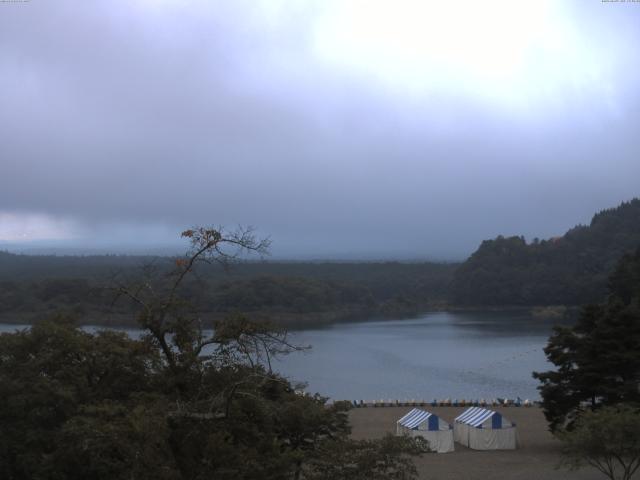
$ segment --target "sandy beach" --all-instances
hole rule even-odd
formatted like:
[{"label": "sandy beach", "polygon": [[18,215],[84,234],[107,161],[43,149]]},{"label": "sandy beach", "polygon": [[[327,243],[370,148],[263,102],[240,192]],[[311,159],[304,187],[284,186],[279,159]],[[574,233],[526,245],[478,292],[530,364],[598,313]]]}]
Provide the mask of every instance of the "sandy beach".
[{"label": "sandy beach", "polygon": [[[526,408],[510,407],[506,408],[493,408],[518,425],[519,447],[516,451],[477,451],[469,449],[455,443],[456,452],[444,454],[425,454],[415,459],[421,479],[469,480],[473,479],[492,480],[574,479],[579,480],[595,480],[604,478],[601,473],[590,467],[577,471],[556,468],[560,460],[560,444],[549,432],[541,409],[536,407]],[[353,438],[358,439],[378,438],[388,433],[395,433],[396,421],[413,407],[385,407],[383,408],[362,408],[354,409],[349,413]],[[451,423],[466,408],[460,407],[422,407]]]}]

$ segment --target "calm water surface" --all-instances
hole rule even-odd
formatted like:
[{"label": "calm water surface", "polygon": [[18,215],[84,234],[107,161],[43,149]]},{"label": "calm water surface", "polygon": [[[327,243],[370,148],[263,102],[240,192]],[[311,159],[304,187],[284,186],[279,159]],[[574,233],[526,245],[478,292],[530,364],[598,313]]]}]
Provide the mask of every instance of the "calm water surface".
[{"label": "calm water surface", "polygon": [[500,312],[496,313],[432,313],[413,320],[382,321],[336,325],[326,329],[297,332],[294,338],[300,343],[313,345],[309,354],[293,354],[279,364],[280,371],[293,380],[307,380],[308,391],[321,393],[336,399],[405,399],[519,397],[533,399],[540,398],[530,372],[550,369],[542,350],[551,332],[552,324],[522,314]]},{"label": "calm water surface", "polygon": [[[339,324],[322,329],[293,332],[293,339],[295,343],[312,345],[310,352],[293,354],[277,362],[274,367],[293,381],[307,381],[309,392],[318,392],[336,399],[397,399],[472,398],[517,397],[533,399],[539,398],[536,381],[531,377],[531,372],[550,369],[542,350],[551,331],[552,323],[534,319],[524,314],[509,312],[477,313],[430,313],[416,319]],[[0,324],[0,331],[13,331],[18,326]],[[140,333],[135,330],[128,330],[133,337]]]}]

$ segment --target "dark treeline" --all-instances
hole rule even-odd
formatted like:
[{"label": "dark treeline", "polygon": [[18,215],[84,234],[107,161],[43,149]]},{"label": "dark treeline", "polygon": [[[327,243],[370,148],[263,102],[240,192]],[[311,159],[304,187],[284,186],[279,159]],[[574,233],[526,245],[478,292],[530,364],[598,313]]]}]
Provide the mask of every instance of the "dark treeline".
[{"label": "dark treeline", "polygon": [[[407,317],[435,308],[571,305],[599,302],[606,294],[607,278],[620,258],[640,245],[640,200],[636,199],[596,214],[588,226],[577,226],[561,237],[527,243],[523,237],[502,237],[482,242],[477,251],[463,264],[420,262],[279,262],[257,261],[235,263],[227,271],[216,265],[202,265],[197,276],[184,283],[182,294],[200,311],[215,319],[228,313],[242,311],[292,327],[374,317]],[[130,282],[147,274],[156,278],[175,267],[176,258],[108,255],[100,256],[29,256],[0,252],[0,322],[33,322],[53,312],[72,313],[87,323],[133,325],[132,310],[127,303],[112,307],[113,294],[108,288],[125,279]]]},{"label": "dark treeline", "polygon": [[[448,287],[456,264],[383,262],[375,263],[285,262],[242,262],[233,265],[226,271],[215,266],[201,266],[196,277],[184,283],[182,294],[200,311],[223,315],[230,312],[245,311],[293,326],[297,323],[321,323],[375,316],[410,316],[426,309],[445,304]],[[131,324],[133,319],[127,304],[112,305],[113,293],[109,288],[126,278],[129,283],[150,274],[156,276],[172,269],[177,259],[127,256],[27,256],[0,252],[0,320],[16,322],[32,322],[49,313],[63,311],[82,318],[89,317],[91,323]]]},{"label": "dark treeline", "polygon": [[617,262],[624,254],[634,251],[640,244],[640,199],[634,199],[615,208],[601,211],[595,215],[588,226],[578,225],[563,236],[546,240],[535,239],[528,244],[523,237],[499,237],[493,240],[484,241],[475,253],[457,269],[451,287],[451,300],[457,305],[576,305],[600,301],[606,294],[608,276],[614,269]]}]

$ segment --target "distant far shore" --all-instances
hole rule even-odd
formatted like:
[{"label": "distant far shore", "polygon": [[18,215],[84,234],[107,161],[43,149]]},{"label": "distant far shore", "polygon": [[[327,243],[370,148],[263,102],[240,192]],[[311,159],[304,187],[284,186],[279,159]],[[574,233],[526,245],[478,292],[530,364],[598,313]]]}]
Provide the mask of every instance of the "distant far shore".
[{"label": "distant far shore", "polygon": [[[571,320],[580,307],[559,305],[553,306],[459,306],[442,304],[437,306],[428,307],[418,312],[410,312],[386,315],[376,311],[342,309],[337,311],[296,313],[290,312],[251,311],[243,312],[205,312],[201,314],[207,328],[215,322],[239,313],[257,321],[269,322],[291,330],[306,330],[320,328],[342,323],[357,323],[373,321],[394,321],[418,318],[431,313],[448,312],[452,313],[477,312],[484,313],[497,312],[508,312],[543,321],[557,321],[561,323]],[[136,315],[131,313],[107,312],[80,313],[72,310],[52,310],[41,312],[12,312],[0,314],[0,323],[11,325],[30,325],[59,314],[75,317],[80,325],[87,325],[112,328],[137,328]]]}]

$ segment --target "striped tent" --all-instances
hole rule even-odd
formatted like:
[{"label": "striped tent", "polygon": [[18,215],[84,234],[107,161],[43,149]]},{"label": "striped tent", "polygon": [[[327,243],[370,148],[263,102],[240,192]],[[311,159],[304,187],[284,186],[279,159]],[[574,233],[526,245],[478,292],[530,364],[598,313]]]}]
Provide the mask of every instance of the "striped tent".
[{"label": "striped tent", "polygon": [[396,434],[401,435],[418,436],[422,437],[429,442],[430,449],[439,453],[446,453],[454,450],[453,431],[452,427],[445,421],[434,414],[420,409],[414,408],[397,421],[397,427]]},{"label": "striped tent", "polygon": [[515,449],[517,446],[517,433],[515,424],[505,418],[498,412],[480,407],[471,407],[466,410],[454,420],[454,437],[457,442],[472,449],[483,450]]}]

